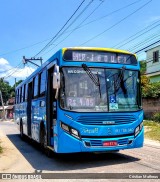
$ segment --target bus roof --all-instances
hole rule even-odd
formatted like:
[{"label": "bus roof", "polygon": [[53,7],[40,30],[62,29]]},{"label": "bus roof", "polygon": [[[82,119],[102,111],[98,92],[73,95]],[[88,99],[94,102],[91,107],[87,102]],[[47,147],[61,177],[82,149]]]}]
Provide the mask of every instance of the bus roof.
[{"label": "bus roof", "polygon": [[67,48],[62,48],[62,52],[63,54],[66,50],[70,49],[68,50],[89,50],[100,51],[115,52],[119,53],[130,54],[135,55],[135,54],[125,50],[115,49],[111,48],[97,47],[65,47]]}]

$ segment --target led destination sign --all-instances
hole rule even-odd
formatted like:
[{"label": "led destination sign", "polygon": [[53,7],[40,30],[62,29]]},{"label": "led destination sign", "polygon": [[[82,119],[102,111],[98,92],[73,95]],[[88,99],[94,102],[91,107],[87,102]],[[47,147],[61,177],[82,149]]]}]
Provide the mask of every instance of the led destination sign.
[{"label": "led destination sign", "polygon": [[100,62],[111,63],[126,64],[130,64],[134,65],[137,64],[137,61],[135,56],[131,54],[125,54],[113,52],[91,51],[73,50],[66,50],[64,54],[64,58],[66,61],[70,61],[87,62]]}]

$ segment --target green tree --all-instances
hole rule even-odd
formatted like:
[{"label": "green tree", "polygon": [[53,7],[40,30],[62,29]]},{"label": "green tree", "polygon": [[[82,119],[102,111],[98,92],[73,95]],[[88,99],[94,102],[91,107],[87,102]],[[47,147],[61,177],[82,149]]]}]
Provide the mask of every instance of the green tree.
[{"label": "green tree", "polygon": [[[6,103],[8,100],[12,95],[11,96],[12,89],[13,88],[9,85],[10,84],[2,79],[0,79],[0,89],[2,93],[3,98],[3,102]],[[0,100],[0,105],[2,105],[1,101]]]},{"label": "green tree", "polygon": [[15,84],[16,84],[17,87],[23,80],[20,80],[18,81],[14,84],[11,89],[11,93],[12,97],[15,97]]},{"label": "green tree", "polygon": [[145,74],[146,72],[146,61],[144,60],[142,61],[140,61],[140,70],[141,74]]}]

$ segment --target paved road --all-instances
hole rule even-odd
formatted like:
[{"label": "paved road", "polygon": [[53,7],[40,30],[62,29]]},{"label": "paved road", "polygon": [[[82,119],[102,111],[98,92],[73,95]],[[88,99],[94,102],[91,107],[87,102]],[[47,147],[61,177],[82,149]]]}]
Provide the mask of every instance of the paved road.
[{"label": "paved road", "polygon": [[2,157],[0,157],[0,172],[33,172],[36,170],[42,170],[42,172],[47,173],[63,172],[70,173],[132,173],[160,173],[160,144],[153,144],[147,141],[146,142],[143,148],[130,150],[121,151],[118,153],[113,153],[91,154],[77,154],[58,156],[53,155],[53,157],[49,158],[38,149],[40,148],[33,143],[28,141],[22,141],[18,134],[19,132],[16,127],[14,123],[8,122],[0,122],[0,138],[5,149],[3,150],[5,151]]}]

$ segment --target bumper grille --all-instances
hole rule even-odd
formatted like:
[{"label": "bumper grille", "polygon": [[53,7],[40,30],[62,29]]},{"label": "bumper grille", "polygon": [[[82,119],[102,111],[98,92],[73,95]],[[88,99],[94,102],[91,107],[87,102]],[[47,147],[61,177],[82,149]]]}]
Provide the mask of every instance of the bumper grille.
[{"label": "bumper grille", "polygon": [[112,114],[108,115],[104,115],[100,116],[102,115],[90,116],[80,116],[77,118],[77,122],[82,124],[85,125],[116,125],[127,124],[132,123],[137,120],[136,119],[135,116],[131,115],[124,115],[126,116],[119,115],[115,115]]},{"label": "bumper grille", "polygon": [[[103,147],[103,141],[101,140],[91,140],[86,142],[85,141],[86,146],[93,147]],[[118,145],[119,146],[131,144],[131,143],[128,138],[123,138],[125,139],[120,139],[117,141]]]}]

